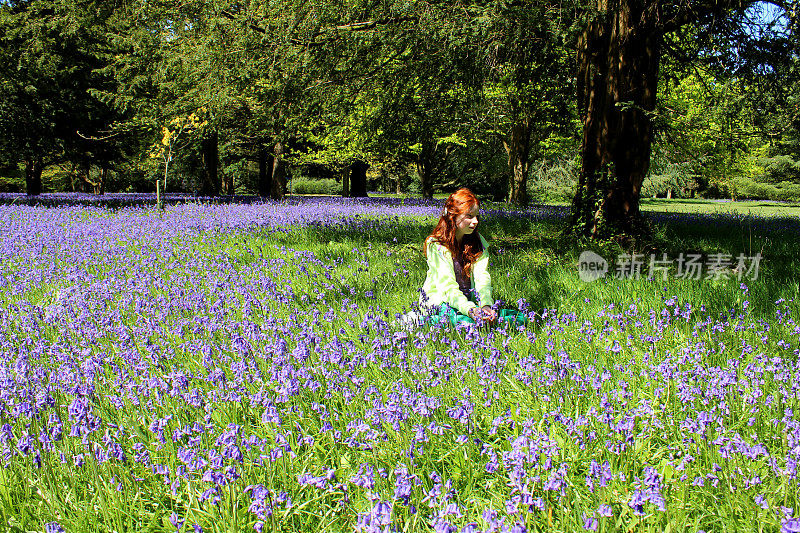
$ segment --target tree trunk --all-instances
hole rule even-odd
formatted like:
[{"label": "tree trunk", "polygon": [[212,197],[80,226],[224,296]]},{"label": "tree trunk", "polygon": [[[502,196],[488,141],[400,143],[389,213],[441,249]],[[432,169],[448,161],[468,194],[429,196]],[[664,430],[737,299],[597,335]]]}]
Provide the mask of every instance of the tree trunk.
[{"label": "tree trunk", "polygon": [[423,198],[431,199],[433,195],[434,159],[435,147],[432,143],[423,141],[421,150],[416,162],[418,172],[421,182],[421,189]]},{"label": "tree trunk", "polygon": [[351,173],[349,168],[345,168],[342,172],[342,197],[349,197],[351,193],[350,182],[350,177]]},{"label": "tree trunk", "polygon": [[231,173],[223,173],[222,184],[222,194],[231,196],[235,195],[235,190],[234,175]]},{"label": "tree trunk", "polygon": [[274,153],[272,174],[271,187],[271,197],[275,200],[281,200],[285,197],[286,191],[287,164],[283,157],[285,153],[285,148],[283,144],[278,141],[274,146],[273,154]]},{"label": "tree trunk", "polygon": [[96,195],[104,195],[105,186],[108,170],[106,166],[101,166],[100,173],[97,182],[93,182],[93,193]]},{"label": "tree trunk", "polygon": [[513,124],[509,140],[502,141],[508,156],[509,172],[510,170],[508,201],[516,206],[524,207],[528,205],[527,179],[529,164],[531,129],[531,119],[520,119]]},{"label": "tree trunk", "polygon": [[259,162],[258,196],[265,197],[270,196],[270,185],[272,180],[272,176],[274,161],[274,157],[264,145],[260,145],[258,154]]},{"label": "tree trunk", "polygon": [[91,180],[91,164],[89,161],[85,161],[81,166],[80,183],[80,192],[87,193],[91,190],[93,190],[93,186]]},{"label": "tree trunk", "polygon": [[350,189],[350,197],[367,197],[367,183],[366,172],[369,166],[366,162],[357,159],[351,166]]},{"label": "tree trunk", "polygon": [[77,163],[72,160],[70,169],[68,174],[70,187],[71,192],[77,192],[77,183],[78,179],[77,174]]},{"label": "tree trunk", "polygon": [[397,175],[396,182],[396,194],[399,194],[398,195],[402,194],[402,176],[399,172]]},{"label": "tree trunk", "polygon": [[37,158],[36,158],[25,161],[25,170],[26,190],[27,196],[37,196],[41,194],[42,190],[42,186],[41,177],[43,168],[42,167],[42,161]]},{"label": "tree trunk", "polygon": [[[217,196],[220,191],[219,173],[218,134],[213,131],[209,136],[204,139],[201,144],[201,148],[202,164],[203,168],[202,175],[201,194],[205,196]],[[232,194],[232,176],[229,183],[228,179],[223,185],[223,194]]]},{"label": "tree trunk", "polygon": [[582,163],[578,186],[572,207],[572,224],[577,233],[597,238],[621,234],[634,234],[641,230],[639,204],[641,186],[649,168],[653,127],[647,113],[655,108],[662,34],[660,23],[661,1],[598,0],[597,5],[600,12],[588,25],[578,41],[578,107],[583,125],[581,152]]}]

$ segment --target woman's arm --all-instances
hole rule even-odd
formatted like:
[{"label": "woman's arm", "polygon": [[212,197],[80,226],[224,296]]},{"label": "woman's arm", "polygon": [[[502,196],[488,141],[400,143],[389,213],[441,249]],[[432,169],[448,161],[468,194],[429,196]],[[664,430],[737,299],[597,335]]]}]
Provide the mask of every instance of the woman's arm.
[{"label": "woman's arm", "polygon": [[491,277],[488,268],[489,259],[488,248],[488,244],[484,238],[479,235],[483,248],[483,253],[472,266],[473,274],[474,288],[479,297],[481,306],[490,306],[494,304],[492,294]]},{"label": "woman's arm", "polygon": [[429,242],[427,249],[427,260],[429,273],[433,275],[432,284],[434,289],[442,294],[446,303],[457,310],[461,313],[467,315],[470,309],[474,308],[475,304],[468,299],[464,295],[461,291],[455,278],[452,256],[448,250],[440,244],[435,242]]}]

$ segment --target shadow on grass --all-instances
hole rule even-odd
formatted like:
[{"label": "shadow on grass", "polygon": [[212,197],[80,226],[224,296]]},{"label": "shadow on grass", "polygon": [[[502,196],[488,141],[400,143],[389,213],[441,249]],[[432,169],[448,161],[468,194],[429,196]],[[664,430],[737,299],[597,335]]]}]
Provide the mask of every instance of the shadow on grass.
[{"label": "shadow on grass", "polygon": [[[731,268],[723,284],[700,279],[695,283],[685,283],[676,279],[674,267],[680,254],[701,254],[704,263],[712,254],[729,254],[732,262],[742,253],[749,257],[762,253],[759,279],[750,282],[751,314],[767,319],[774,315],[774,302],[780,298],[791,298],[797,295],[800,270],[800,221],[792,219],[765,219],[691,214],[673,215],[655,218],[655,237],[659,257],[664,252],[674,263],[667,282],[646,279],[650,257],[648,249],[635,251],[642,254],[642,280],[606,280],[586,284],[578,278],[577,261],[582,250],[592,249],[613,264],[620,254],[632,253],[613,243],[577,242],[564,239],[559,220],[532,220],[519,217],[492,217],[484,222],[481,233],[490,241],[493,283],[496,297],[504,299],[509,307],[515,307],[517,300],[524,299],[532,310],[557,309],[562,312],[590,316],[609,303],[629,304],[637,301],[647,307],[660,307],[663,299],[674,293],[697,307],[704,304],[709,313],[720,314],[729,312],[741,298],[738,281]],[[298,249],[313,249],[318,256],[330,248],[331,254],[345,256],[345,261],[339,268],[353,268],[357,265],[347,257],[352,249],[362,250],[369,248],[390,251],[394,257],[405,261],[412,278],[424,279],[425,260],[421,245],[432,229],[431,221],[411,218],[354,219],[339,226],[311,226],[278,231],[266,237],[272,243]],[[370,288],[368,279],[357,285],[365,292]],[[614,265],[610,264],[609,278],[614,272]]]},{"label": "shadow on grass", "polygon": [[678,204],[707,205],[715,205],[732,203],[732,201],[728,199],[720,199],[716,200],[708,199],[677,199],[655,198],[644,198],[640,200],[640,204],[644,206],[649,205],[659,205],[666,206]]}]

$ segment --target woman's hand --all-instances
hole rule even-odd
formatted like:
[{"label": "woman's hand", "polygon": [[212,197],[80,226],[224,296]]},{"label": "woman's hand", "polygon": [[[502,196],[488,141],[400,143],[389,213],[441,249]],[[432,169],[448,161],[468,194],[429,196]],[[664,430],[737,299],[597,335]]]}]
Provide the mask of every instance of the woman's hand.
[{"label": "woman's hand", "polygon": [[485,322],[494,323],[497,319],[497,314],[491,306],[484,306],[480,308],[476,306],[468,311],[468,316],[477,322],[479,319]]}]

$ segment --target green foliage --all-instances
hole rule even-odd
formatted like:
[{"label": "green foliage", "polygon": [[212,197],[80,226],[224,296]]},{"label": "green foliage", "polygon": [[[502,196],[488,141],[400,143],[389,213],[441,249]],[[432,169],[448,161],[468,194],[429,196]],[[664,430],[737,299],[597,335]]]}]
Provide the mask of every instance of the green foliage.
[{"label": "green foliage", "polygon": [[667,147],[657,144],[651,157],[650,171],[643,183],[641,193],[642,197],[668,196],[678,198],[686,198],[694,196],[699,187],[691,160],[675,160]]},{"label": "green foliage", "polygon": [[536,161],[532,166],[528,184],[529,195],[532,201],[539,203],[568,203],[574,197],[578,181],[579,161],[577,157],[559,157],[548,160]]},{"label": "green foliage", "polygon": [[1,166],[0,167],[0,192],[15,192],[13,193],[23,192],[25,187],[24,171],[15,164],[6,164]]},{"label": "green foliage", "polygon": [[800,161],[795,160],[791,155],[777,155],[772,157],[764,157],[758,161],[759,165],[763,167],[764,171],[762,178],[765,182],[774,183],[787,181],[791,182],[800,183]]},{"label": "green foliage", "polygon": [[[581,141],[575,101],[575,41],[590,14],[581,3],[521,3],[500,1],[454,4],[392,0],[380,3],[318,1],[300,4],[288,1],[225,4],[210,0],[151,2],[32,0],[0,3],[0,149],[5,167],[38,157],[44,164],[47,190],[89,190],[103,170],[109,190],[152,190],[152,182],[165,169],[148,155],[162,137],[161,126],[205,107],[208,123],[203,134],[188,139],[173,161],[180,190],[197,191],[211,165],[200,152],[209,135],[219,136],[220,176],[243,193],[257,188],[253,175],[259,152],[280,142],[287,147],[286,160],[296,168],[315,163],[336,174],[358,159],[375,168],[391,167],[404,192],[432,193],[466,185],[496,199],[507,197],[516,159],[532,181],[527,189],[535,201],[563,200],[572,188],[571,174],[560,172]],[[706,17],[667,37],[659,112],[655,117],[659,133],[643,195],[739,194],[789,198],[798,179],[796,160],[800,162],[796,54],[756,77],[758,60],[768,58],[767,50],[747,45],[739,11],[721,20],[719,30],[740,40],[718,41]],[[790,51],[793,26],[781,35],[768,35],[777,49]],[[740,69],[732,76],[717,64],[723,58]],[[524,132],[523,143],[512,143],[514,130]],[[3,187],[19,188],[18,175]]]},{"label": "green foliage", "polygon": [[[545,3],[531,4],[514,4],[496,3],[486,7],[486,69],[480,118],[480,126],[475,135],[485,140],[489,135],[500,139],[506,155],[506,177],[511,180],[501,190],[512,191],[514,187],[514,178],[523,180],[520,187],[525,188],[530,157],[548,160],[547,145],[548,139],[561,135],[575,135],[574,78],[575,64],[573,51],[575,33],[571,26],[575,19],[568,6]],[[514,197],[513,201],[525,204],[525,197]]]},{"label": "green foliage", "polygon": [[727,82],[716,79],[708,72],[698,70],[678,81],[676,85],[665,82],[660,104],[663,114],[658,118],[660,128],[654,156],[651,160],[651,180],[649,191],[658,194],[672,188],[684,196],[696,189],[712,196],[728,189],[731,181],[743,177],[751,179],[760,171],[755,165],[758,145],[754,127],[748,120],[745,100],[748,89],[735,81]]},{"label": "green foliage", "polygon": [[[760,511],[752,496],[763,493],[772,507],[797,506],[797,492],[785,489],[791,473],[774,474],[770,460],[781,466],[793,455],[779,421],[798,401],[780,392],[784,383],[770,371],[753,381],[747,373],[792,352],[783,339],[795,338],[799,246],[795,234],[765,231],[758,218],[745,218],[740,228],[704,223],[675,219],[659,230],[660,245],[670,254],[685,250],[753,253],[769,243],[774,258],[745,290],[731,274],[720,280],[605,279],[581,283],[575,266],[581,249],[562,246],[555,223],[499,214],[485,217],[482,230],[492,245],[495,294],[508,302],[525,301],[537,315],[526,331],[491,330],[467,336],[448,330],[411,332],[406,343],[381,343],[393,333],[360,325],[376,309],[398,312],[417,299],[426,268],[419,246],[434,221],[429,217],[380,220],[368,225],[292,228],[287,231],[223,231],[181,236],[170,243],[169,253],[151,256],[143,244],[121,234],[107,263],[70,265],[97,286],[114,275],[133,298],[64,290],[48,283],[27,294],[0,291],[0,306],[8,310],[7,332],[24,343],[34,323],[43,342],[72,363],[66,347],[86,345],[84,359],[99,368],[86,404],[100,429],[70,438],[70,400],[53,380],[51,403],[64,425],[64,433],[40,459],[14,451],[0,474],[0,518],[11,531],[42,531],[42,524],[57,520],[68,532],[171,530],[170,513],[207,531],[250,531],[257,521],[244,488],[257,484],[291,495],[293,505],[276,506],[264,529],[292,532],[352,530],[359,513],[369,512],[374,494],[391,502],[398,464],[409,465],[420,480],[410,497],[415,504],[431,492],[433,472],[447,480],[463,516],[449,515],[458,528],[481,519],[480,512],[489,507],[504,513],[516,472],[545,475],[529,488],[550,510],[519,513],[531,531],[580,531],[583,514],[594,513],[602,502],[613,506],[613,518],[601,519],[607,530],[743,530],[758,516],[767,530],[779,530],[782,514]],[[261,445],[241,448],[241,460],[216,457],[237,474],[225,483],[219,502],[199,496],[215,482],[202,480],[205,469],[192,469],[176,484],[153,471],[184,472],[181,450],[223,450],[220,432],[241,428],[241,439],[255,437]],[[423,416],[408,410],[393,423],[372,423],[376,403],[389,404],[397,384],[444,404]],[[83,332],[46,321],[60,309],[102,309],[119,320],[118,328],[96,328],[91,342],[74,336]],[[668,504],[664,512],[648,505],[646,516],[636,517],[628,505],[647,465],[657,469]],[[548,447],[517,471],[504,463],[495,471],[485,468],[494,452],[500,461],[527,426]],[[277,424],[252,397],[273,399],[283,385],[284,353],[307,378],[287,402],[270,404],[282,418]],[[393,518],[399,528],[426,532],[435,509],[419,503],[417,513],[407,513],[398,496]],[[721,426],[683,430],[721,389],[729,412],[715,413]],[[23,413],[7,420],[13,434],[32,438],[55,426]],[[330,468],[347,488],[347,502],[339,489],[321,490],[300,483],[297,476],[322,474]],[[748,448],[762,445],[770,457],[724,454],[715,438],[746,439]],[[567,465],[564,497],[545,489],[547,459]],[[24,359],[30,371],[55,376],[64,364],[45,351]],[[363,421],[375,435],[363,449],[331,435],[352,433],[351,421]],[[588,465],[608,460],[615,475],[606,486],[587,487]],[[388,471],[368,489],[352,481],[363,462]],[[473,399],[468,426],[445,412],[468,394]],[[164,322],[151,325],[139,310],[148,302],[164,302]],[[417,426],[423,423],[425,445],[411,462],[408,453]],[[691,378],[717,370],[736,382],[725,391],[723,382]],[[147,339],[123,355],[116,352],[123,336]],[[761,484],[736,490],[724,480],[752,479],[758,474]],[[292,451],[271,462],[268,453],[288,444]],[[125,460],[104,453],[113,442],[125,453]],[[624,251],[609,244],[600,251],[608,259]],[[197,445],[184,434],[197,423]],[[137,358],[136,372],[125,365],[125,357]],[[633,412],[631,431],[619,426]],[[599,418],[610,412],[620,415],[610,423]],[[690,485],[696,477],[706,478],[705,487]],[[754,405],[761,415],[747,425]],[[377,348],[387,355],[370,362]],[[220,273],[209,272],[209,264],[220,264]],[[77,319],[93,323],[91,313]],[[245,378],[233,376],[243,366]]]},{"label": "green foliage", "polygon": [[774,183],[759,181],[745,177],[739,177],[733,179],[728,185],[728,190],[731,196],[740,199],[766,199],[778,201],[800,201],[800,183],[785,181]]},{"label": "green foliage", "polygon": [[342,184],[333,179],[310,179],[302,177],[296,177],[291,180],[290,190],[293,194],[308,195],[342,195]]}]

